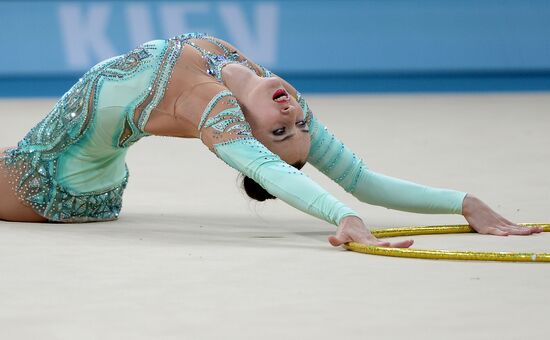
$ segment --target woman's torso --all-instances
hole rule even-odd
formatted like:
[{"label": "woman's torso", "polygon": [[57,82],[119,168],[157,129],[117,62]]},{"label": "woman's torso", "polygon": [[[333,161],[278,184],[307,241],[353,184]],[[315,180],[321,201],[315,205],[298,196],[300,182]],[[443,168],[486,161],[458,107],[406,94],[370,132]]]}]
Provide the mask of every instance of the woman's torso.
[{"label": "woman's torso", "polygon": [[265,76],[270,72],[249,59],[240,51],[230,44],[222,40],[202,34],[189,34],[183,36],[182,47],[179,58],[176,62],[164,96],[152,113],[144,129],[148,134],[189,138],[198,138],[198,132],[197,128],[206,103],[211,99],[208,91],[203,91],[205,87],[217,86],[221,88],[225,87],[221,78],[221,68],[228,63],[239,63],[244,64],[261,76]]}]

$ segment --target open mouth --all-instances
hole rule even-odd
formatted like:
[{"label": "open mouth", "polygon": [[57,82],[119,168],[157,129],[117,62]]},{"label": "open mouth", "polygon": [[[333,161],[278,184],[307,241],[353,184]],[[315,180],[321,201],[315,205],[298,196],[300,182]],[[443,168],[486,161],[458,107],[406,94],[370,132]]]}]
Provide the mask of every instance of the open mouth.
[{"label": "open mouth", "polygon": [[289,97],[287,92],[283,89],[277,89],[272,97],[275,102],[280,103],[288,102],[289,101]]}]

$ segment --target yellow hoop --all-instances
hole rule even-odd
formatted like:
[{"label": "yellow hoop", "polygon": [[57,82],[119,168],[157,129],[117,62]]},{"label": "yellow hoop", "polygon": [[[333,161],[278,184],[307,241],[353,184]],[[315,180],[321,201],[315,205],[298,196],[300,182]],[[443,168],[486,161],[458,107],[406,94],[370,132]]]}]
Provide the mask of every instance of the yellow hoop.
[{"label": "yellow hoop", "polygon": [[[373,246],[352,242],[344,245],[345,249],[356,252],[385,256],[414,258],[429,259],[463,260],[484,261],[500,261],[523,262],[550,262],[550,253],[525,253],[503,252],[482,252],[460,251],[435,250],[423,249],[399,248],[393,248]],[[475,232],[469,225],[444,225],[442,226],[424,226],[382,229],[372,230],[373,235],[380,238],[386,237],[407,236],[435,234],[468,233]],[[542,224],[526,223],[521,226],[536,226],[543,227],[543,232],[550,232],[550,224]]]}]

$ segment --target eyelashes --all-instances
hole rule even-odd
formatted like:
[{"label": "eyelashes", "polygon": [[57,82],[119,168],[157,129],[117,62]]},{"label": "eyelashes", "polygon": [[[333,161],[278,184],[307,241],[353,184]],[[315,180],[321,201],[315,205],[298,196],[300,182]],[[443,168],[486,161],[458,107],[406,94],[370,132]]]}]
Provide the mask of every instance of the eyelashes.
[{"label": "eyelashes", "polygon": [[[283,127],[272,131],[272,133],[276,136],[280,136],[285,134],[287,128]],[[297,122],[296,121],[296,126],[301,129],[307,128],[307,121],[304,119]],[[305,132],[306,132],[310,131],[306,129]]]},{"label": "eyelashes", "polygon": [[272,133],[276,136],[280,136],[284,134],[286,130],[284,127],[282,128],[280,128],[275,130],[274,129]]},{"label": "eyelashes", "polygon": [[301,128],[306,127],[307,125],[307,123],[305,119],[302,120],[297,122],[296,125]]}]

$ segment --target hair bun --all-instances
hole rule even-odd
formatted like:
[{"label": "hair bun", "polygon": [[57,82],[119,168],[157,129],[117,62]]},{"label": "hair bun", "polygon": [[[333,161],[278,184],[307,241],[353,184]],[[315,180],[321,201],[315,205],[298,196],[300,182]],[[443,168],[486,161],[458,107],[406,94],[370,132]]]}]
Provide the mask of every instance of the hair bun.
[{"label": "hair bun", "polygon": [[[256,182],[254,180],[243,174],[240,174],[243,178],[242,186],[249,197],[258,201],[262,202],[268,199],[276,199],[276,197],[272,195]],[[297,169],[301,169],[306,163],[298,162],[291,165]]]},{"label": "hair bun", "polygon": [[244,175],[243,182],[243,187],[245,191],[249,197],[258,201],[262,202],[268,199],[276,199],[276,197],[272,195],[256,182],[252,179]]}]

